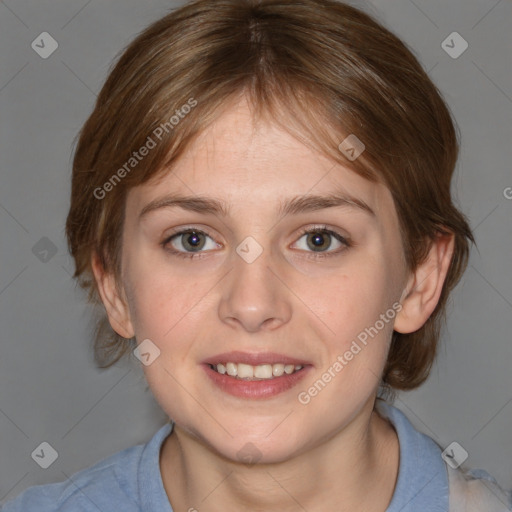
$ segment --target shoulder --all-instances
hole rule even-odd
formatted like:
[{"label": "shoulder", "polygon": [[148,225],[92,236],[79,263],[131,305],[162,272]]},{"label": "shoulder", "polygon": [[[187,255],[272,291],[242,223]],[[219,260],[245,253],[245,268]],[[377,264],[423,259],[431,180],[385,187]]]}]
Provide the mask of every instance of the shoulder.
[{"label": "shoulder", "polygon": [[112,509],[112,504],[116,504],[116,509],[128,512],[138,511],[136,492],[137,468],[145,445],[138,445],[117,453],[100,461],[94,465],[76,473],[63,482],[34,486],[27,489],[16,498],[8,502],[1,508],[2,512],[63,512],[67,511],[84,512]]},{"label": "shoulder", "polygon": [[415,429],[403,412],[386,402],[377,401],[377,411],[390,420],[397,432],[400,444],[400,465],[398,479],[392,503],[388,510],[391,512],[409,510],[439,510],[453,512],[512,512],[512,491],[504,491],[498,484],[485,470],[453,468],[442,458],[443,448],[430,437]]},{"label": "shoulder", "polygon": [[512,511],[512,491],[507,492],[500,487],[496,481],[485,470],[469,470],[453,469],[448,463],[447,466],[450,494],[450,512],[479,512],[484,510],[487,512],[503,512]]}]

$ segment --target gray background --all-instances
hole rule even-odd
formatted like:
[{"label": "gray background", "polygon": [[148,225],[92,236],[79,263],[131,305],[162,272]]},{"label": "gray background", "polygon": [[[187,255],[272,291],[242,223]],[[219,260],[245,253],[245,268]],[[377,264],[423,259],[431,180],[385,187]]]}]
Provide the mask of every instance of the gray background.
[{"label": "gray background", "polygon": [[[92,329],[90,310],[70,276],[73,266],[65,246],[64,225],[69,203],[70,167],[73,139],[90,112],[113,59],[140,30],[179,3],[160,0],[141,1],[135,0],[6,0],[0,3],[0,174],[0,262],[0,503],[15,496],[30,485],[59,481],[117,451],[148,440],[166,419],[149,391],[136,359],[104,371],[94,368],[91,349]],[[511,340],[512,274],[510,270],[512,234],[512,189],[511,161],[512,67],[512,6],[509,0],[373,0],[364,7],[402,37],[412,48],[443,93],[462,129],[462,150],[454,185],[459,203],[474,228],[479,249],[472,252],[470,266],[454,295],[438,361],[430,378],[420,390],[400,395],[396,403],[418,427],[445,447],[456,440],[469,452],[468,466],[486,468],[504,487],[512,488],[512,345]],[[52,466],[42,470],[30,456],[43,440],[51,444],[60,455]],[[48,59],[42,59],[30,45],[45,30],[55,38],[60,46]],[[470,44],[462,55],[454,60],[440,45],[455,30]],[[57,250],[41,261],[38,243]]]}]

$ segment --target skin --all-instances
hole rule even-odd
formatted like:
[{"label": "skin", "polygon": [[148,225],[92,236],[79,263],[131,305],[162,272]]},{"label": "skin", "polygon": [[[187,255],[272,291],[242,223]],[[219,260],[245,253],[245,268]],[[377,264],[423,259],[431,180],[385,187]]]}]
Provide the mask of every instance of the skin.
[{"label": "skin", "polygon": [[[276,510],[385,511],[392,497],[399,465],[399,444],[394,428],[374,411],[374,400],[389,348],[392,331],[413,332],[424,324],[437,304],[453,250],[453,237],[441,237],[433,243],[427,260],[413,272],[406,269],[396,211],[389,190],[320,155],[268,121],[255,121],[244,98],[229,107],[189,148],[170,173],[129,191],[123,237],[122,282],[118,293],[113,276],[103,271],[93,256],[94,274],[112,326],[123,337],[149,338],[160,349],[160,356],[143,371],[160,406],[176,424],[161,450],[160,465],[164,486],[175,511]],[[249,352],[277,352],[306,360],[313,366],[306,379],[295,387],[272,398],[256,400],[231,397],[213,385],[199,365],[209,356],[233,350]],[[297,394],[309,388],[347,349],[360,332],[371,326],[398,300],[403,308],[306,406],[298,401]],[[280,216],[277,210],[281,202],[295,196],[342,193],[365,202],[375,214],[348,205]],[[226,202],[227,216],[162,207],[138,218],[144,206],[171,193],[217,198]],[[200,258],[186,259],[172,254],[160,244],[178,230],[192,227],[209,232]],[[326,250],[318,252],[301,230],[325,225],[350,241],[348,246],[323,232]],[[236,253],[237,246],[250,235],[264,250],[250,265]],[[236,456],[247,443],[253,443],[261,456],[257,464],[245,465]],[[186,253],[185,236],[177,236],[165,247]]]}]

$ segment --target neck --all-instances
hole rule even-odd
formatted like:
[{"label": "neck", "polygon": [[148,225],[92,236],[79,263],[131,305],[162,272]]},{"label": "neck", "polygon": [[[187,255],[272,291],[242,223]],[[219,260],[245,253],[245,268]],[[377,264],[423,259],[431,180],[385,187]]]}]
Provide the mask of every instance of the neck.
[{"label": "neck", "polygon": [[165,441],[161,451],[160,464],[164,486],[175,511],[217,512],[228,510],[277,511],[284,512],[302,510],[310,512],[333,510],[341,512],[371,510],[377,512],[385,512],[391,500],[397,478],[399,461],[399,449],[397,436],[392,426],[375,412],[372,401],[343,429],[314,447],[280,463],[247,465],[224,458],[176,426],[173,432]]}]

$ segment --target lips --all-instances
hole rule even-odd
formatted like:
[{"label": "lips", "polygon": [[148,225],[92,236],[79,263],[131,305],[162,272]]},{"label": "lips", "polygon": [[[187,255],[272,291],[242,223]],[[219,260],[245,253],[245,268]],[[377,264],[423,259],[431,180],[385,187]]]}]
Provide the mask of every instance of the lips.
[{"label": "lips", "polygon": [[250,353],[237,351],[234,351],[215,355],[206,359],[201,363],[214,366],[221,364],[225,364],[229,362],[236,364],[240,364],[240,363],[253,366],[268,364],[280,364],[298,366],[312,365],[308,361],[292,357],[277,353],[271,352]]},{"label": "lips", "polygon": [[263,399],[272,397],[290,389],[303,379],[312,368],[312,364],[304,360],[270,352],[260,353],[230,352],[213,356],[203,361],[202,366],[210,379],[221,391],[240,398],[253,399]]},{"label": "lips", "polygon": [[303,365],[296,365],[279,363],[273,364],[264,364],[255,366],[239,363],[228,362],[224,364],[210,365],[211,369],[216,371],[221,374],[226,374],[231,377],[235,377],[241,379],[248,379],[252,380],[261,379],[267,379],[279,377],[285,374],[289,375],[302,369]]}]

